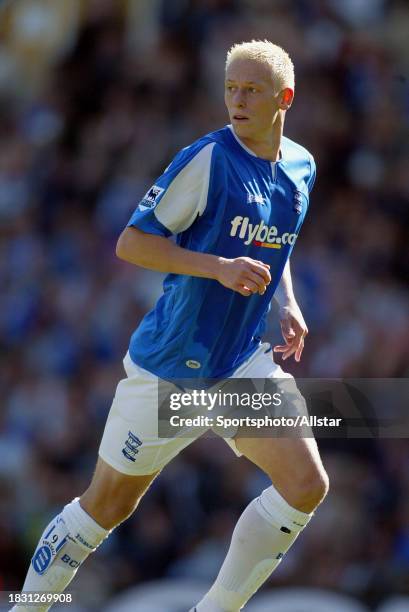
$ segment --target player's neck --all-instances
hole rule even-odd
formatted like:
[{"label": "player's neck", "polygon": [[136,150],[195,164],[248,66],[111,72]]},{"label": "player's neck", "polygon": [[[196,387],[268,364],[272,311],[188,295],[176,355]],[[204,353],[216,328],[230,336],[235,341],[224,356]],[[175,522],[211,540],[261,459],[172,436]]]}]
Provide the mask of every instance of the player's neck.
[{"label": "player's neck", "polygon": [[252,138],[241,137],[242,142],[258,157],[274,162],[278,161],[281,157],[280,149],[283,132],[285,113],[283,112],[279,112],[276,119],[273,124],[271,130],[264,134],[258,135]]}]

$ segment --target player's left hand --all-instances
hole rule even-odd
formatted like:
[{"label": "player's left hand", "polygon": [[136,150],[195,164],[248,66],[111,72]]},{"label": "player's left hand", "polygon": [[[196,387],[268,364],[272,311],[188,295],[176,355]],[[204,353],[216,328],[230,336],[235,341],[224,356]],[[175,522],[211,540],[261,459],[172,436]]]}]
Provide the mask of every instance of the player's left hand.
[{"label": "player's left hand", "polygon": [[292,355],[295,354],[295,359],[298,363],[300,361],[304,346],[304,341],[305,337],[308,333],[308,329],[300,309],[296,303],[292,303],[281,307],[279,313],[281,330],[286,344],[282,345],[278,345],[273,348],[274,352],[282,353],[282,359],[285,360]]}]

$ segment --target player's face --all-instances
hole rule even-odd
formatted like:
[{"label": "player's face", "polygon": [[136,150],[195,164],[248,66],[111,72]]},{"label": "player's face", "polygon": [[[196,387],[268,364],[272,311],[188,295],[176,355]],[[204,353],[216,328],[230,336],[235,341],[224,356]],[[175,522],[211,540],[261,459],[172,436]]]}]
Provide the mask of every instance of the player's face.
[{"label": "player's face", "polygon": [[279,103],[280,95],[275,92],[271,71],[268,66],[256,60],[237,58],[231,62],[226,71],[225,92],[225,100],[231,123],[238,137],[255,141],[265,140],[271,133],[280,107]]}]

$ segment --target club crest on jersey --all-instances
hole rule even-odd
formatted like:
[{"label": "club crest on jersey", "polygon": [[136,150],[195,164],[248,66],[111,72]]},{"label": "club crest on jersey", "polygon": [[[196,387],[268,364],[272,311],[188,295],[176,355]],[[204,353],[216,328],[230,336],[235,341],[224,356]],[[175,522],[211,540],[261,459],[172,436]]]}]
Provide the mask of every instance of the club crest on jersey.
[{"label": "club crest on jersey", "polygon": [[143,198],[140,203],[138,208],[142,211],[152,209],[156,206],[158,198],[164,191],[164,189],[154,184],[148,191]]},{"label": "club crest on jersey", "polygon": [[247,193],[247,203],[250,204],[254,203],[263,205],[266,203],[265,200],[265,199],[261,194]]},{"label": "club crest on jersey", "polygon": [[302,202],[302,197],[303,197],[301,192],[297,190],[294,191],[293,204],[293,209],[297,214],[301,214],[303,209]]},{"label": "club crest on jersey", "polygon": [[251,244],[258,247],[264,247],[274,249],[281,249],[283,245],[294,245],[298,234],[286,232],[279,235],[277,226],[267,226],[262,219],[258,224],[251,224],[249,217],[236,216],[231,222],[230,236],[241,238],[246,246]]}]

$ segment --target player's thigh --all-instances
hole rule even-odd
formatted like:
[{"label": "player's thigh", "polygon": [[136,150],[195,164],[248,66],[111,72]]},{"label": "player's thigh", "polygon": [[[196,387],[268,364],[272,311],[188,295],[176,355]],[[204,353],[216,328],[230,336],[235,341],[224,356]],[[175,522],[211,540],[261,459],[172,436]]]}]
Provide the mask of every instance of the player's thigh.
[{"label": "player's thigh", "polygon": [[[246,430],[238,430],[233,440],[236,451],[245,456],[267,474],[281,494],[289,501],[299,501],[311,493],[310,498],[318,499],[328,489],[328,480],[313,433],[309,426],[288,429],[289,434],[274,428],[269,438],[267,428],[263,428],[261,436],[255,438]],[[273,410],[269,416],[274,417],[280,416],[293,418],[308,416],[307,406],[292,376],[281,369],[274,361],[270,346],[264,343],[252,356],[249,360],[234,373],[236,378],[265,379],[267,391],[272,385],[272,391],[279,391],[282,398],[282,404]]]},{"label": "player's thigh", "polygon": [[235,438],[235,445],[238,451],[261,469],[278,483],[282,480],[284,482],[290,478],[295,481],[299,481],[313,470],[321,468],[322,463],[315,438],[285,437],[261,437],[253,438],[241,437],[239,432]]}]

